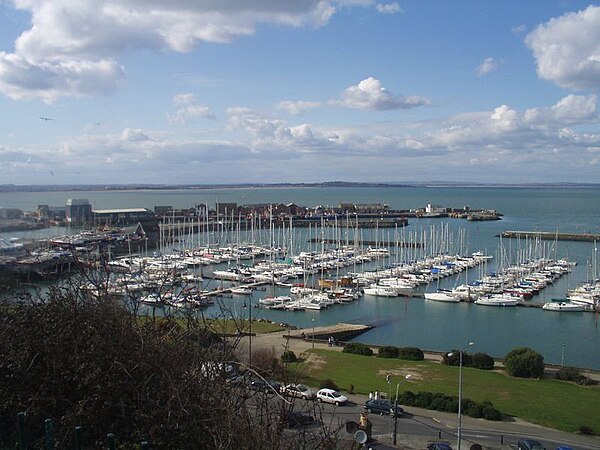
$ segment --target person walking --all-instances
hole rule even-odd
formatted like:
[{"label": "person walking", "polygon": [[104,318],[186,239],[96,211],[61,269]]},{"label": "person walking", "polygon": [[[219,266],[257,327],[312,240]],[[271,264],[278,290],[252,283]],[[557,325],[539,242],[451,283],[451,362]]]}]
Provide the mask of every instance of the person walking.
[{"label": "person walking", "polygon": [[375,390],[374,398],[377,400],[378,398],[379,400],[379,391],[377,390]]},{"label": "person walking", "polygon": [[372,400],[373,398],[373,393],[371,390],[369,393],[369,400]]}]

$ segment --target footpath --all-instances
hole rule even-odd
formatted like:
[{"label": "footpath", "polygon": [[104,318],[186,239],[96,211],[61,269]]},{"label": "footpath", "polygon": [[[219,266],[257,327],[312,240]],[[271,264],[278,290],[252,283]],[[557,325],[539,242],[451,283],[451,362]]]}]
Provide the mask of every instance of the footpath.
[{"label": "footpath", "polygon": [[[487,448],[500,449],[513,448],[518,436],[550,441],[569,443],[577,448],[594,449],[600,450],[600,436],[588,436],[564,432],[540,426],[517,418],[512,421],[495,422],[472,418],[462,415],[462,422],[463,435],[471,430],[478,430],[513,437],[504,444],[498,440],[498,444]],[[314,348],[335,351],[342,351],[342,346],[329,346],[327,340],[299,339],[290,338],[290,330],[256,335],[252,337],[252,350],[265,349],[273,352],[277,358],[286,350],[290,350],[299,355]],[[438,429],[447,429],[449,434],[443,435],[441,440],[446,441],[454,446],[457,442],[448,436],[456,432],[457,414],[447,413],[411,407],[409,409],[415,420],[431,423]],[[403,434],[398,440],[399,445],[391,448],[391,436],[387,434],[380,435],[374,434],[377,441],[386,446],[380,447],[374,444],[373,449],[380,448],[425,449],[428,442],[436,441],[431,436]],[[356,395],[344,393],[350,400],[358,405],[364,404],[367,399],[366,395]],[[442,353],[425,353],[425,360],[441,362],[442,358]],[[240,342],[240,356],[247,352],[249,343],[247,335]]]}]

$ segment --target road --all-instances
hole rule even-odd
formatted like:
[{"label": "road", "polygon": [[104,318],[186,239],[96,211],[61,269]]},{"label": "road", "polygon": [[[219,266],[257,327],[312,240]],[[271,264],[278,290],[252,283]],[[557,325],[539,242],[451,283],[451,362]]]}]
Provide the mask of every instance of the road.
[{"label": "road", "polygon": [[[600,450],[600,436],[588,436],[558,431],[520,420],[496,422],[462,416],[462,430],[463,442],[460,446],[466,450],[474,442],[491,449],[504,449],[515,448],[519,439],[532,438],[541,442],[548,450],[555,449],[562,444],[567,444],[576,449]],[[406,417],[398,419],[397,436],[398,448],[409,449],[425,449],[428,442],[439,440],[447,441],[456,449],[457,415],[416,408],[408,407]],[[322,415],[319,409],[319,405],[297,405],[302,409],[310,411],[316,417],[322,416],[323,421],[333,426],[343,427],[347,421],[358,422],[366,397],[344,393],[350,400],[348,405],[336,408],[329,405],[322,405]],[[269,333],[253,337],[253,348],[262,348],[273,349],[278,355],[288,348],[298,355],[313,347],[341,351],[339,347],[328,347],[326,343],[307,341],[299,339],[282,339],[287,332]],[[392,418],[371,414],[369,418],[373,425],[373,436],[380,442],[390,444],[392,440]],[[241,341],[242,354],[248,345],[246,338]],[[428,355],[433,360],[439,355]]]}]

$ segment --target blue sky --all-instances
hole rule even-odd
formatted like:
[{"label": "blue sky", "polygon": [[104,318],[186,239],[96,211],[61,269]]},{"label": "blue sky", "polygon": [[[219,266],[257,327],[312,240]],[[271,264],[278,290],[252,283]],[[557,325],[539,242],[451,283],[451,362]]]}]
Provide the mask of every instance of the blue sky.
[{"label": "blue sky", "polygon": [[588,2],[539,0],[495,2],[479,1],[300,0],[180,0],[169,2],[154,0],[0,0],[0,183],[30,184],[195,183],[354,181],[454,181],[508,183],[537,182],[600,182],[600,132],[597,97],[600,86],[600,5]]}]

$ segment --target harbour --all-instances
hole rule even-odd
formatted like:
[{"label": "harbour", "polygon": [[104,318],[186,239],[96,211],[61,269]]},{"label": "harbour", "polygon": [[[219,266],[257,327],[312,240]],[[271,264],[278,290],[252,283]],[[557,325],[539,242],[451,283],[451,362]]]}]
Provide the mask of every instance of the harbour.
[{"label": "harbour", "polygon": [[[388,247],[392,256],[388,259],[366,263],[364,270],[374,270],[414,256],[425,248],[396,246],[395,242],[417,242],[434,227],[438,231],[447,228],[455,247],[463,246],[470,253],[479,250],[494,257],[486,265],[421,286],[412,297],[393,298],[365,296],[358,300],[320,310],[292,311],[256,308],[261,298],[288,295],[290,288],[267,282],[245,296],[222,292],[228,297],[212,296],[214,303],[203,307],[202,314],[219,315],[223,305],[238,316],[248,316],[248,306],[252,305],[252,316],[276,322],[287,322],[299,327],[326,326],[339,322],[368,324],[374,326],[353,340],[376,345],[405,345],[442,351],[454,348],[466,341],[476,341],[478,350],[499,358],[516,345],[527,345],[541,352],[549,363],[560,361],[561,347],[565,343],[565,363],[572,365],[598,369],[597,349],[599,342],[596,314],[552,312],[542,311],[541,306],[552,299],[564,298],[567,291],[590,279],[593,272],[594,248],[589,242],[547,240],[545,246],[548,257],[563,257],[578,263],[572,272],[555,281],[521,308],[485,308],[469,302],[449,304],[424,300],[423,294],[440,288],[451,290],[460,284],[478,279],[485,273],[494,272],[508,255],[515,261],[528,247],[542,249],[541,239],[533,237],[504,240],[504,256],[499,251],[498,234],[508,229],[558,229],[580,233],[600,231],[594,218],[599,215],[592,200],[597,194],[595,190],[525,189],[519,191],[519,204],[512,203],[515,189],[491,189],[391,188],[351,189],[332,188],[328,189],[255,190],[217,189],[202,193],[173,191],[164,193],[167,202],[181,208],[188,204],[214,202],[215,198],[231,200],[242,198],[247,202],[263,203],[274,202],[303,204],[338,203],[344,199],[354,199],[366,203],[385,203],[396,209],[411,209],[435,200],[436,204],[472,204],[492,207],[503,213],[501,221],[458,221],[435,217],[410,219],[406,227],[364,229],[355,237],[355,227],[324,227],[323,235],[320,226],[294,228],[291,248],[288,222],[283,230],[273,233],[268,226],[254,232],[254,240],[268,245],[272,237],[278,246],[286,246],[297,256],[302,250],[320,253],[323,245],[329,248],[342,244]],[[235,226],[228,231],[218,227],[186,239],[187,233],[179,233],[168,248],[181,249],[209,241],[212,248],[218,242],[252,241],[252,231]],[[156,203],[155,192],[118,192],[113,194],[89,192],[84,195],[99,208],[149,206]],[[210,291],[220,287],[221,280],[211,279],[212,270],[224,270],[238,262],[234,259],[203,267],[202,274],[206,277],[201,290]],[[30,232],[27,236],[44,238],[51,231],[63,236],[67,230],[59,228]],[[21,193],[2,200],[24,205],[33,193]],[[333,279],[349,270],[356,271],[352,268],[332,268],[327,276]],[[427,251],[442,242],[428,240]],[[223,281],[223,287],[227,289],[238,283]],[[562,207],[550,208],[549,198]],[[6,238],[21,235],[12,231]],[[301,279],[287,283],[303,283]],[[147,252],[142,244],[142,256]]]}]

